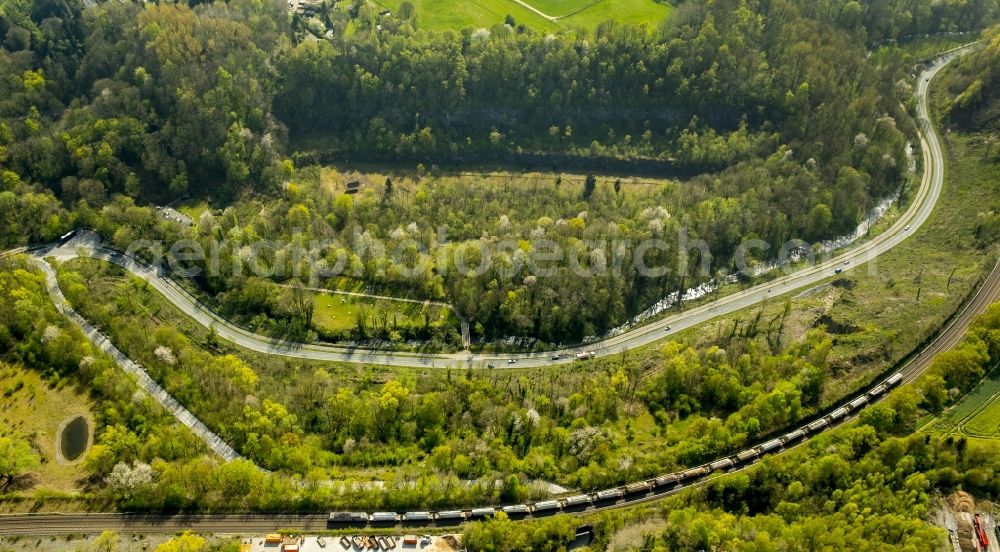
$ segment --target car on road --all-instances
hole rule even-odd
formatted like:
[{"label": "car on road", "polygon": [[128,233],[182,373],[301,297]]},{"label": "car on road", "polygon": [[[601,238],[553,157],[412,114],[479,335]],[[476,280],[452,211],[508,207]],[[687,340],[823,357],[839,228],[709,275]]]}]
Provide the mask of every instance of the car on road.
[{"label": "car on road", "polygon": [[515,358],[509,358],[507,362],[509,364],[515,364],[517,361],[517,359]]},{"label": "car on road", "polygon": [[838,268],[836,269],[835,270],[835,274],[839,274],[843,272],[843,270],[842,268]]},{"label": "car on road", "polygon": [[61,246],[68,242],[75,234],[77,230],[72,230],[61,236],[57,242],[57,246]]},{"label": "car on road", "polygon": [[492,369],[493,369],[497,366],[494,365],[496,364],[491,363],[487,364],[487,368]]},{"label": "car on road", "polygon": [[671,331],[672,327],[669,325],[668,325],[664,327],[664,331],[668,331],[667,332]]},{"label": "car on road", "polygon": [[909,231],[911,227],[910,225],[907,225],[904,227],[904,231]]},{"label": "car on road", "polygon": [[561,355],[557,354],[555,354],[551,356],[551,360],[559,360],[561,359]]}]

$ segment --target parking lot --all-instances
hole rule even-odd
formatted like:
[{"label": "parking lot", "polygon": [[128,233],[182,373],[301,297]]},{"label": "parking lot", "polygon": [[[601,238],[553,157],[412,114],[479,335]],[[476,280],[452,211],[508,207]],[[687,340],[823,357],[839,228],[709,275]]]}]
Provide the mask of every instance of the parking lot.
[{"label": "parking lot", "polygon": [[[279,542],[265,536],[261,536],[245,540],[241,548],[243,552],[336,552],[370,550],[388,551],[392,550],[434,552],[452,552],[460,549],[454,536],[432,536],[427,539],[419,535],[369,535],[369,543],[378,541],[378,548],[357,542],[365,537],[355,540],[350,536],[346,536],[347,547],[341,536],[301,536],[285,537]],[[407,537],[412,538],[416,543],[408,543]]]}]

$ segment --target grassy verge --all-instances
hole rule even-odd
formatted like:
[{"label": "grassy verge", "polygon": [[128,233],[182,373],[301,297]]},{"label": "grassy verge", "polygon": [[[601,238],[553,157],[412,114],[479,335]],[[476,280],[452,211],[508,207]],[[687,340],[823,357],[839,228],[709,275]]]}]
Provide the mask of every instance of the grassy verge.
[{"label": "grassy verge", "polygon": [[932,58],[939,53],[965,44],[975,39],[979,33],[963,33],[949,36],[945,35],[914,39],[893,44],[881,46],[874,50],[872,58],[877,62],[883,59],[899,56],[906,56],[915,62]]},{"label": "grassy verge", "polygon": [[183,201],[175,207],[180,212],[191,218],[196,224],[200,219],[201,215],[210,209],[208,201],[203,199]]}]

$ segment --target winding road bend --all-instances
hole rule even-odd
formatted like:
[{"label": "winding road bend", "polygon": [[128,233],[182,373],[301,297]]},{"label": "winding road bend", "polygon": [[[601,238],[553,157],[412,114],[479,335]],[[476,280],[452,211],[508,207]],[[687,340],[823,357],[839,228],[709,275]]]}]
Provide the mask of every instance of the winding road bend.
[{"label": "winding road bend", "polygon": [[59,287],[55,270],[43,260],[39,260],[37,264],[44,274],[49,294],[58,311],[76,325],[97,348],[109,356],[127,373],[135,377],[137,384],[150,395],[178,420],[204,441],[211,450],[227,461],[241,458],[239,454],[157,383],[145,370],[142,366],[133,361],[113,345],[109,339],[101,333],[72,308]]},{"label": "winding road bend", "polygon": [[314,360],[425,368],[482,368],[491,364],[497,367],[540,367],[574,362],[576,353],[593,350],[598,357],[614,355],[658,341],[673,333],[734,312],[798,289],[813,285],[834,275],[836,269],[853,270],[902,243],[926,221],[940,196],[944,179],[944,159],[939,140],[928,115],[928,85],[937,73],[953,59],[976,45],[970,44],[946,54],[920,76],[917,88],[918,112],[924,168],[921,184],[912,204],[894,225],[878,236],[829,260],[688,310],[584,346],[537,353],[521,353],[505,355],[469,353],[426,354],[281,341],[254,333],[238,326],[218,315],[169,278],[162,267],[154,267],[136,259],[102,247],[90,236],[84,235],[56,248],[42,248],[33,253],[38,257],[51,256],[66,259],[82,255],[105,260],[120,265],[147,282],[187,315],[206,327],[214,327],[219,336],[247,349],[262,353]]},{"label": "winding road bend", "polygon": [[[12,514],[0,515],[0,536],[30,536],[96,533],[106,530],[153,534],[173,533],[188,529],[203,533],[261,534],[282,530],[315,531],[327,529],[327,514],[163,514],[81,513],[77,514],[43,513],[39,514]],[[935,355],[951,348],[960,341],[973,318],[1000,297],[1000,261],[975,295],[931,343],[902,368],[905,383],[912,381],[929,367]],[[704,483],[703,479],[675,487],[666,492],[618,502],[600,509],[622,508],[644,502],[654,501]],[[832,430],[842,424],[833,424],[823,431]],[[798,445],[808,442],[815,434]],[[581,513],[593,513],[593,509]]]},{"label": "winding road bend", "polygon": [[[920,190],[912,206],[891,229],[874,239],[830,261],[635,330],[604,341],[600,347],[604,355],[640,346],[663,338],[666,325],[682,329],[754,304],[772,296],[813,284],[830,276],[834,268],[846,261],[867,261],[899,244],[928,218],[943,186],[943,156],[938,138],[928,118],[927,91],[929,82],[950,60],[968,50],[971,45],[950,52],[920,76],[918,87],[918,115],[921,128],[925,170]],[[310,531],[326,529],[327,514],[247,514],[213,515],[141,514],[46,514],[0,514],[0,536],[27,536],[92,533],[108,529],[136,533],[172,533],[186,528],[201,532],[256,534],[284,529]],[[422,356],[399,353],[357,352],[342,348],[278,343],[233,326],[210,311],[156,270],[114,252],[97,247],[77,249],[76,244],[72,247],[50,248],[32,253],[37,256],[73,257],[83,254],[121,265],[147,281],[195,319],[207,326],[214,325],[220,335],[250,349],[268,353],[317,359],[376,363],[401,366],[451,366],[495,360],[477,355],[450,355]],[[912,382],[929,367],[935,355],[955,346],[961,339],[974,317],[1000,298],[1000,265],[999,261],[976,293],[928,345],[900,369],[904,382]],[[666,492],[620,501],[602,508],[619,508],[661,498],[705,482],[699,480],[675,487]],[[552,364],[547,353],[514,355],[529,365]],[[805,441],[846,421],[849,417],[807,437]],[[579,349],[569,349],[560,352],[569,355]]]}]

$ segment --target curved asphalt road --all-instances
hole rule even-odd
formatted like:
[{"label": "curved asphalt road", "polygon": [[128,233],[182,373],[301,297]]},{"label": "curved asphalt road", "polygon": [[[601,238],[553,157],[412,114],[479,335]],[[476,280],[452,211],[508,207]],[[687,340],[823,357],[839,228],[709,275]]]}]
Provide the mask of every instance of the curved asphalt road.
[{"label": "curved asphalt road", "polygon": [[[0,536],[27,536],[81,534],[95,534],[105,530],[114,530],[124,533],[173,533],[189,529],[202,533],[263,534],[281,530],[318,531],[327,529],[327,514],[165,514],[159,513],[139,514],[117,513],[24,513],[18,514],[0,514]],[[906,383],[912,382],[929,367],[937,354],[951,348],[961,340],[974,317],[1000,298],[1000,261],[975,294],[938,336],[900,370]],[[654,494],[625,500],[600,508],[601,510],[621,508],[645,502],[654,501],[704,483],[708,479],[701,479]],[[791,448],[801,446],[817,435],[836,428],[854,418],[852,415],[808,437]],[[734,471],[742,471],[757,461],[745,465]],[[593,513],[596,509],[589,509],[575,514]],[[853,400],[857,395],[843,400],[840,405]],[[408,526],[407,531],[415,533],[416,527]],[[394,528],[386,532],[397,532]]]},{"label": "curved asphalt road", "polygon": [[[919,124],[922,132],[921,145],[925,168],[920,188],[911,206],[891,228],[873,239],[830,260],[683,312],[585,346],[541,353],[521,353],[501,356],[468,353],[424,354],[348,347],[285,342],[259,335],[239,327],[216,314],[168,278],[163,271],[101,247],[79,247],[76,238],[61,248],[34,251],[38,257],[49,255],[63,259],[84,255],[106,260],[122,266],[147,282],[185,313],[206,327],[214,327],[219,336],[245,348],[262,353],[316,360],[427,368],[481,368],[493,363],[497,367],[536,367],[575,362],[576,353],[593,350],[597,356],[609,356],[655,342],[674,332],[701,324],[711,319],[737,311],[791,291],[818,283],[834,275],[836,267],[849,270],[867,262],[897,246],[925,222],[935,206],[943,186],[944,160],[938,137],[928,116],[927,95],[929,81],[950,61],[976,45],[971,44],[947,53],[920,76],[917,88]],[[516,359],[517,363],[509,363],[507,359]],[[562,358],[552,360],[557,353]]]},{"label": "curved asphalt road", "polygon": [[[326,528],[326,514],[231,514],[209,515],[129,514],[20,514],[0,515],[0,536],[88,533],[109,529],[150,533],[168,533],[190,528],[202,532],[261,533],[282,529],[319,530]],[[918,199],[898,224],[885,234],[887,246],[877,251],[884,251],[905,239],[905,233],[900,233],[900,226],[917,225],[925,221],[940,192],[943,176],[943,160],[937,138],[927,118],[926,95],[928,82],[951,58],[947,58],[922,75],[918,89],[920,97],[920,121],[926,135],[923,144],[927,169]],[[975,295],[934,340],[901,369],[905,382],[911,382],[929,367],[935,355],[954,346],[962,337],[972,319],[1000,297],[1000,261]],[[135,271],[153,284],[159,283],[170,298],[175,293],[188,297],[168,281],[158,278],[154,272],[116,254],[98,249],[92,254],[96,257],[105,258]],[[763,289],[769,288],[780,293],[794,289],[797,274],[734,296],[746,295],[753,299]],[[617,503],[601,509],[619,508],[661,498],[689,487],[702,484],[702,480],[658,494]],[[854,260],[853,251],[819,267],[804,270],[818,280],[825,278],[832,267],[848,259]],[[193,306],[193,313],[205,317],[212,323],[220,318],[187,299]],[[656,323],[660,328],[669,323],[680,325],[683,315]],[[63,249],[46,250],[58,256],[71,257],[76,255]],[[711,304],[704,307],[713,316],[734,310],[714,310]],[[644,332],[634,331],[639,341],[653,332]],[[236,328],[240,334],[255,335]],[[824,432],[841,424],[831,424]],[[716,301],[716,308],[727,300]],[[257,340],[268,341],[260,336],[253,336]],[[873,245],[877,239],[859,248]],[[521,355],[526,359],[538,355]],[[688,315],[703,309],[693,309]]]}]

